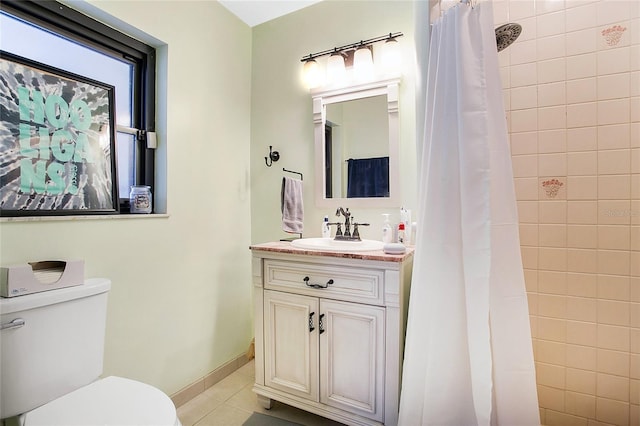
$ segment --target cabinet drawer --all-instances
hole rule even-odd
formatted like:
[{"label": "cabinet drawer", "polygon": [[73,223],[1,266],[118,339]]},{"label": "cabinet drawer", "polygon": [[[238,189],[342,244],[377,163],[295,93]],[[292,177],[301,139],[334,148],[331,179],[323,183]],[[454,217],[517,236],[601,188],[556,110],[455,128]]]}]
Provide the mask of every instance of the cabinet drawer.
[{"label": "cabinet drawer", "polygon": [[[382,270],[324,265],[310,263],[270,260],[264,260],[264,286],[268,289],[273,289],[314,296],[362,303],[383,305],[383,284],[384,274]],[[322,286],[327,288],[318,288],[313,286]]]}]

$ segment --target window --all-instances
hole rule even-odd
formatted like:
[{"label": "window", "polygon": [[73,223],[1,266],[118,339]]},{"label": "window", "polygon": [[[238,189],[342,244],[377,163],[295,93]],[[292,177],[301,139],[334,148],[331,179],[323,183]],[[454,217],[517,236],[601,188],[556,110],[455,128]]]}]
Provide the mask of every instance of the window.
[{"label": "window", "polygon": [[154,187],[154,150],[148,143],[153,138],[147,138],[148,132],[155,132],[155,49],[60,3],[52,1],[3,0],[0,12],[0,49],[51,66],[115,86],[117,138],[116,142],[118,190],[120,201],[120,213],[129,212],[129,188],[133,185],[148,185]]}]

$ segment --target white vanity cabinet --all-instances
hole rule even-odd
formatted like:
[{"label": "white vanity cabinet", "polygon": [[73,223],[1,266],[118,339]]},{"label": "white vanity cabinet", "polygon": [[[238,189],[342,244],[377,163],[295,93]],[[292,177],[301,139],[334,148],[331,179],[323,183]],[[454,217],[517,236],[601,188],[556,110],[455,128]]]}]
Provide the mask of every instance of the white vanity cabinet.
[{"label": "white vanity cabinet", "polygon": [[346,253],[314,252],[292,248],[289,242],[252,245],[255,323],[256,381],[254,389],[263,405],[269,409],[275,400],[348,424],[361,425],[393,425],[397,423],[405,323],[412,264],[412,252],[401,256],[392,256],[379,252]]}]

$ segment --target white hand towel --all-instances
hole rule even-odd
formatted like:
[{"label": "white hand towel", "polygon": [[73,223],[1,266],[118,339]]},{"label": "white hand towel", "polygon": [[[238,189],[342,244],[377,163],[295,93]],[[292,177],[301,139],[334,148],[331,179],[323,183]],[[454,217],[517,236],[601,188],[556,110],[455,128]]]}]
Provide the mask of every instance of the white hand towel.
[{"label": "white hand towel", "polygon": [[302,180],[287,177],[283,177],[281,195],[282,226],[284,231],[290,233],[297,233],[302,234],[303,230],[303,216],[304,212],[303,203],[303,195]]}]

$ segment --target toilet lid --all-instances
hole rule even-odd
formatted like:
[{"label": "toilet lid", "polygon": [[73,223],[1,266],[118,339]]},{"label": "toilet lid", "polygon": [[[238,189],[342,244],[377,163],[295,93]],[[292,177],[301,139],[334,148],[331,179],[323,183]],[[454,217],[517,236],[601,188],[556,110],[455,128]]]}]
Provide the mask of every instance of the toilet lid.
[{"label": "toilet lid", "polygon": [[159,390],[149,385],[129,379],[111,376],[92,383],[27,413],[25,417],[25,426],[78,426],[101,425],[108,426],[113,425],[122,426],[126,425],[145,426],[173,426],[178,424],[175,407],[169,397]]}]

